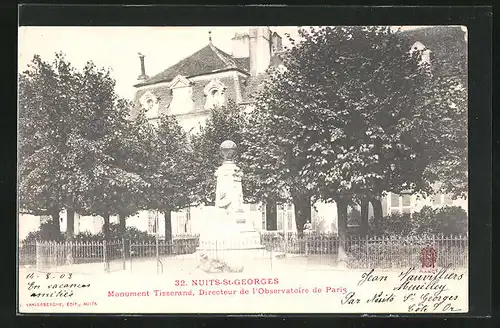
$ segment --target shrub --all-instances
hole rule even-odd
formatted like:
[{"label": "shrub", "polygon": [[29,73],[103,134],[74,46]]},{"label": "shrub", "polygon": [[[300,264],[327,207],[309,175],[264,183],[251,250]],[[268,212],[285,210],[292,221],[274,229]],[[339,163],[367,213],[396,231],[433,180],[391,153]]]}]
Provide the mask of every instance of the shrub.
[{"label": "shrub", "polygon": [[433,209],[430,207],[424,207],[420,212],[413,215],[413,219],[418,227],[417,233],[422,234],[443,234],[448,235],[467,234],[468,230],[468,217],[466,212],[461,207],[451,206],[446,206],[441,208]]},{"label": "shrub", "polygon": [[30,232],[21,243],[27,244],[30,243],[34,243],[37,241],[54,241],[59,242],[64,241],[65,235],[59,230],[59,226],[52,221],[49,221],[41,224],[38,230]]},{"label": "shrub", "polygon": [[416,234],[418,228],[413,217],[408,213],[394,213],[381,219],[379,223],[378,231],[375,231],[375,225],[372,218],[370,218],[370,228],[371,232],[370,235],[400,235],[404,236]]},{"label": "shrub", "polygon": [[[424,206],[420,212],[416,212],[410,215],[409,213],[395,213],[385,217],[379,222],[379,234],[384,235],[394,235],[403,236],[412,235],[435,234],[454,235],[463,234],[467,234],[468,228],[468,216],[463,208],[454,206],[447,206],[439,208],[433,208],[429,206]],[[370,224],[371,235],[376,235],[373,219],[371,217]]]},{"label": "shrub", "polygon": [[109,231],[110,240],[120,240],[123,238],[137,242],[155,242],[155,236],[149,234],[134,227],[127,227],[124,235],[122,235],[120,231],[119,224],[113,224],[110,224]]},{"label": "shrub", "polygon": [[81,232],[78,234],[74,235],[73,240],[77,242],[95,242],[100,241],[104,238],[103,237],[102,233],[96,234],[91,233],[87,231],[83,231],[85,232]]}]

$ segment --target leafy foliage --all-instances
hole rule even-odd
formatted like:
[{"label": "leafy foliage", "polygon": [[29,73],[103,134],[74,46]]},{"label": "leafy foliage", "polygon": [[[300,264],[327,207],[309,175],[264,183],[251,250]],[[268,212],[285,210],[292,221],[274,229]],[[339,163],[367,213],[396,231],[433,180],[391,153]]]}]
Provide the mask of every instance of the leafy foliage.
[{"label": "leafy foliage", "polygon": [[192,165],[193,157],[189,145],[188,139],[186,134],[173,116],[165,115],[161,115],[157,128],[145,121],[145,117],[142,111],[135,123],[138,133],[139,139],[145,148],[143,156],[146,160],[145,166],[141,174],[150,186],[147,196],[147,201],[144,208],[155,210],[170,211],[179,209],[185,207],[191,203],[191,197],[193,181]]},{"label": "leafy foliage", "polygon": [[64,59],[63,54],[57,54],[52,64],[43,61],[36,55],[28,69],[19,76],[19,85],[19,201],[22,209],[34,215],[51,215],[55,217],[64,206],[71,194],[70,185],[72,171],[67,162],[66,156],[67,150],[67,143],[71,135],[72,123],[72,115],[79,105],[75,93],[78,88],[75,84],[75,71]]},{"label": "leafy foliage", "polygon": [[[300,34],[304,41],[295,45],[283,55],[283,67],[271,71],[262,91],[257,97],[255,109],[248,120],[245,161],[252,164],[251,175],[255,177],[260,194],[274,192],[294,202],[318,199],[344,204],[356,200],[380,198],[387,191],[398,192],[433,193],[432,183],[444,178],[449,182],[442,189],[458,191],[466,184],[466,154],[466,106],[464,89],[459,87],[456,79],[432,76],[427,64],[421,62],[422,51],[409,52],[411,44],[399,34],[387,28],[373,27],[326,27],[319,29],[300,29]],[[298,218],[297,227],[300,232],[304,219]]]},{"label": "leafy foliage", "polygon": [[[44,241],[61,242],[65,241],[65,234],[60,232],[57,227],[50,220],[49,222],[42,224],[38,230],[30,232],[22,242],[28,244],[38,241]],[[154,242],[155,237],[134,227],[127,227],[125,234],[121,233],[119,224],[111,223],[109,227],[109,240],[119,241],[123,238],[137,242]],[[105,239],[104,234],[101,232],[94,234],[87,231],[83,231],[73,237],[72,241],[77,242],[97,242]]]},{"label": "leafy foliage", "polygon": [[59,226],[52,221],[49,221],[41,224],[38,230],[29,232],[27,236],[23,239],[22,243],[26,244],[33,243],[37,241],[52,241],[61,242],[65,240],[65,236],[60,230]]},{"label": "leafy foliage", "polygon": [[81,84],[82,98],[81,107],[76,116],[78,120],[71,138],[68,143],[70,148],[68,156],[75,172],[72,183],[76,196],[73,208],[83,215],[100,215],[105,216],[114,214],[133,213],[138,209],[141,196],[148,186],[139,174],[142,157],[130,150],[141,146],[136,134],[131,133],[130,123],[127,119],[131,104],[124,100],[118,98],[114,90],[115,82],[108,71],[96,68],[92,63],[88,63],[83,70]]},{"label": "leafy foliage", "polygon": [[432,234],[457,235],[461,234],[466,235],[468,231],[468,217],[466,212],[461,207],[453,206],[447,206],[440,208],[433,208],[429,206],[424,206],[421,210],[410,215],[409,213],[394,213],[383,218],[380,223],[382,234],[390,236],[406,236]]},{"label": "leafy foliage", "polygon": [[[243,165],[246,163],[241,160],[241,156],[244,151],[243,139],[244,115],[239,108],[234,102],[230,101],[226,106],[214,108],[212,114],[201,128],[199,132],[191,137],[191,141],[193,152],[193,162],[196,188],[194,192],[198,203],[210,204],[215,201],[215,190],[216,180],[214,174],[217,169],[222,163],[222,158],[220,152],[220,145],[226,140],[231,140],[236,143],[237,147],[236,161],[238,165]],[[243,185],[245,197],[251,197],[252,191],[245,176],[244,175]]]},{"label": "leafy foliage", "polygon": [[127,118],[130,107],[130,103],[118,97],[115,92],[115,82],[109,70],[99,69],[89,61],[82,71],[78,71],[65,59],[63,54],[58,54],[52,64],[42,61],[39,56],[35,56],[29,69],[20,75],[19,107],[20,163],[20,203],[22,208],[34,214],[55,214],[64,208],[74,210],[81,214],[101,215],[108,219],[111,214],[130,214],[137,211],[142,196],[148,185],[139,174],[143,158],[131,150],[141,147],[140,141],[133,132]]}]

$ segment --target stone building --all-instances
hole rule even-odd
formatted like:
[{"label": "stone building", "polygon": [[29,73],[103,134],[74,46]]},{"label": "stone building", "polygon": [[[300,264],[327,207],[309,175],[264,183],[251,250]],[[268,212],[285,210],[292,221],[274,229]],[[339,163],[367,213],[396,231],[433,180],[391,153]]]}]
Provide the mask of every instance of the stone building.
[{"label": "stone building", "polygon": [[252,93],[256,91],[259,83],[264,75],[267,68],[276,62],[276,54],[283,49],[281,36],[266,27],[249,28],[249,33],[236,34],[232,40],[232,54],[228,54],[215,46],[210,37],[207,44],[196,52],[161,72],[148,78],[145,69],[144,56],[140,55],[141,65],[141,72],[136,88],[135,100],[136,108],[131,114],[132,119],[141,107],[147,110],[146,115],[153,123],[162,112],[176,116],[180,124],[188,133],[195,133],[209,116],[212,108],[218,105],[225,105],[230,99],[240,106],[245,106],[251,102]]}]

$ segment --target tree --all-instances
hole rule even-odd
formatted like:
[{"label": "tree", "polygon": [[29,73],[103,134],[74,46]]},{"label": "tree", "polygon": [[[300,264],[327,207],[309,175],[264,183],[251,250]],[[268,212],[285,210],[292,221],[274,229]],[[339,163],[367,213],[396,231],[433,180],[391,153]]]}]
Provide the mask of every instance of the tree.
[{"label": "tree", "polygon": [[115,82],[111,75],[109,70],[98,69],[92,62],[88,62],[81,73],[77,75],[80,83],[79,87],[78,102],[73,114],[76,123],[73,127],[73,132],[67,142],[68,151],[65,155],[69,160],[70,168],[73,172],[71,177],[69,193],[72,197],[70,207],[83,214],[98,215],[104,218],[103,232],[106,239],[109,239],[109,216],[116,214],[123,216],[136,212],[149,185],[138,173],[144,164],[141,150],[142,144],[132,132],[131,122],[127,120],[131,104],[117,96],[114,90]]},{"label": "tree", "polygon": [[141,175],[150,186],[146,194],[145,209],[158,211],[163,213],[165,217],[165,240],[172,240],[171,212],[189,206],[192,201],[192,192],[194,180],[193,175],[193,157],[186,134],[173,116],[164,114],[160,116],[157,127],[146,119],[144,111],[140,111],[135,123],[139,138],[143,144],[144,156],[147,161]]},{"label": "tree", "polygon": [[[197,202],[204,204],[213,204],[215,201],[215,192],[216,180],[214,175],[216,170],[222,163],[222,159],[220,151],[220,145],[226,140],[231,140],[236,143],[238,148],[235,161],[240,165],[242,163],[241,158],[243,143],[243,125],[244,115],[239,108],[233,101],[229,101],[226,106],[214,108],[210,116],[197,134],[191,135],[191,143],[194,155],[194,171],[196,182],[196,188],[195,193]],[[247,188],[246,179],[243,183],[245,197],[250,198],[252,194]]]},{"label": "tree", "polygon": [[[251,114],[249,127],[250,135],[256,136],[248,146],[247,161],[254,163],[253,171],[266,188],[279,187],[295,205],[297,228],[300,232],[309,215],[305,209],[314,200],[335,201],[338,207],[339,233],[343,237],[347,232],[347,206],[352,201],[361,203],[365,209],[368,201],[372,202],[376,218],[382,217],[380,199],[386,191],[399,192],[406,190],[413,192],[430,192],[432,180],[425,174],[426,170],[442,161],[456,160],[462,155],[463,138],[449,143],[442,135],[443,130],[456,132],[461,129],[460,124],[446,124],[462,114],[448,105],[450,85],[430,75],[426,66],[421,64],[421,51],[409,54],[410,43],[399,34],[387,28],[369,27],[327,27],[319,29],[301,29],[299,33],[303,40],[285,52],[282,59],[285,69],[274,69],[257,99],[255,110]],[[416,117],[422,119],[426,129],[414,121]],[[436,141],[447,144],[436,148]],[[363,216],[368,212],[362,209]]]},{"label": "tree", "polygon": [[[78,105],[78,81],[75,71],[65,59],[63,54],[59,53],[51,64],[44,61],[36,54],[27,70],[20,74],[19,80],[19,199],[21,208],[35,215],[51,215],[55,224],[59,227],[59,212],[66,207],[70,194],[70,181],[72,173],[67,155],[67,143],[71,135],[74,123],[72,115]],[[68,219],[68,234],[72,234],[73,228]]]},{"label": "tree", "polygon": [[245,165],[245,172],[254,187],[254,192],[256,199],[272,200],[276,202],[293,202],[295,209],[296,227],[299,232],[303,231],[303,226],[311,217],[310,207],[313,194],[307,181],[301,178],[302,169],[305,162],[305,152],[296,142],[299,135],[294,135],[298,130],[295,120],[290,118],[293,114],[287,115],[286,108],[272,107],[267,107],[266,97],[273,92],[266,88],[257,100],[256,109],[250,113],[245,124],[245,135],[243,146],[245,150],[242,155],[242,161]]}]

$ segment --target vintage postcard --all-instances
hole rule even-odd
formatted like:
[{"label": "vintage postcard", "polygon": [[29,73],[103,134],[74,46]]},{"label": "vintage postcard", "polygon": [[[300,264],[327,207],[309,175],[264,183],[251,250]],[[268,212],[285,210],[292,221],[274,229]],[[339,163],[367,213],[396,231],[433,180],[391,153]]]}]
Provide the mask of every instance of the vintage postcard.
[{"label": "vintage postcard", "polygon": [[467,30],[466,26],[358,26],[114,27],[19,27],[18,122],[18,313],[88,313],[143,314],[218,313],[222,314],[357,313],[383,314],[468,313],[468,146]]}]

